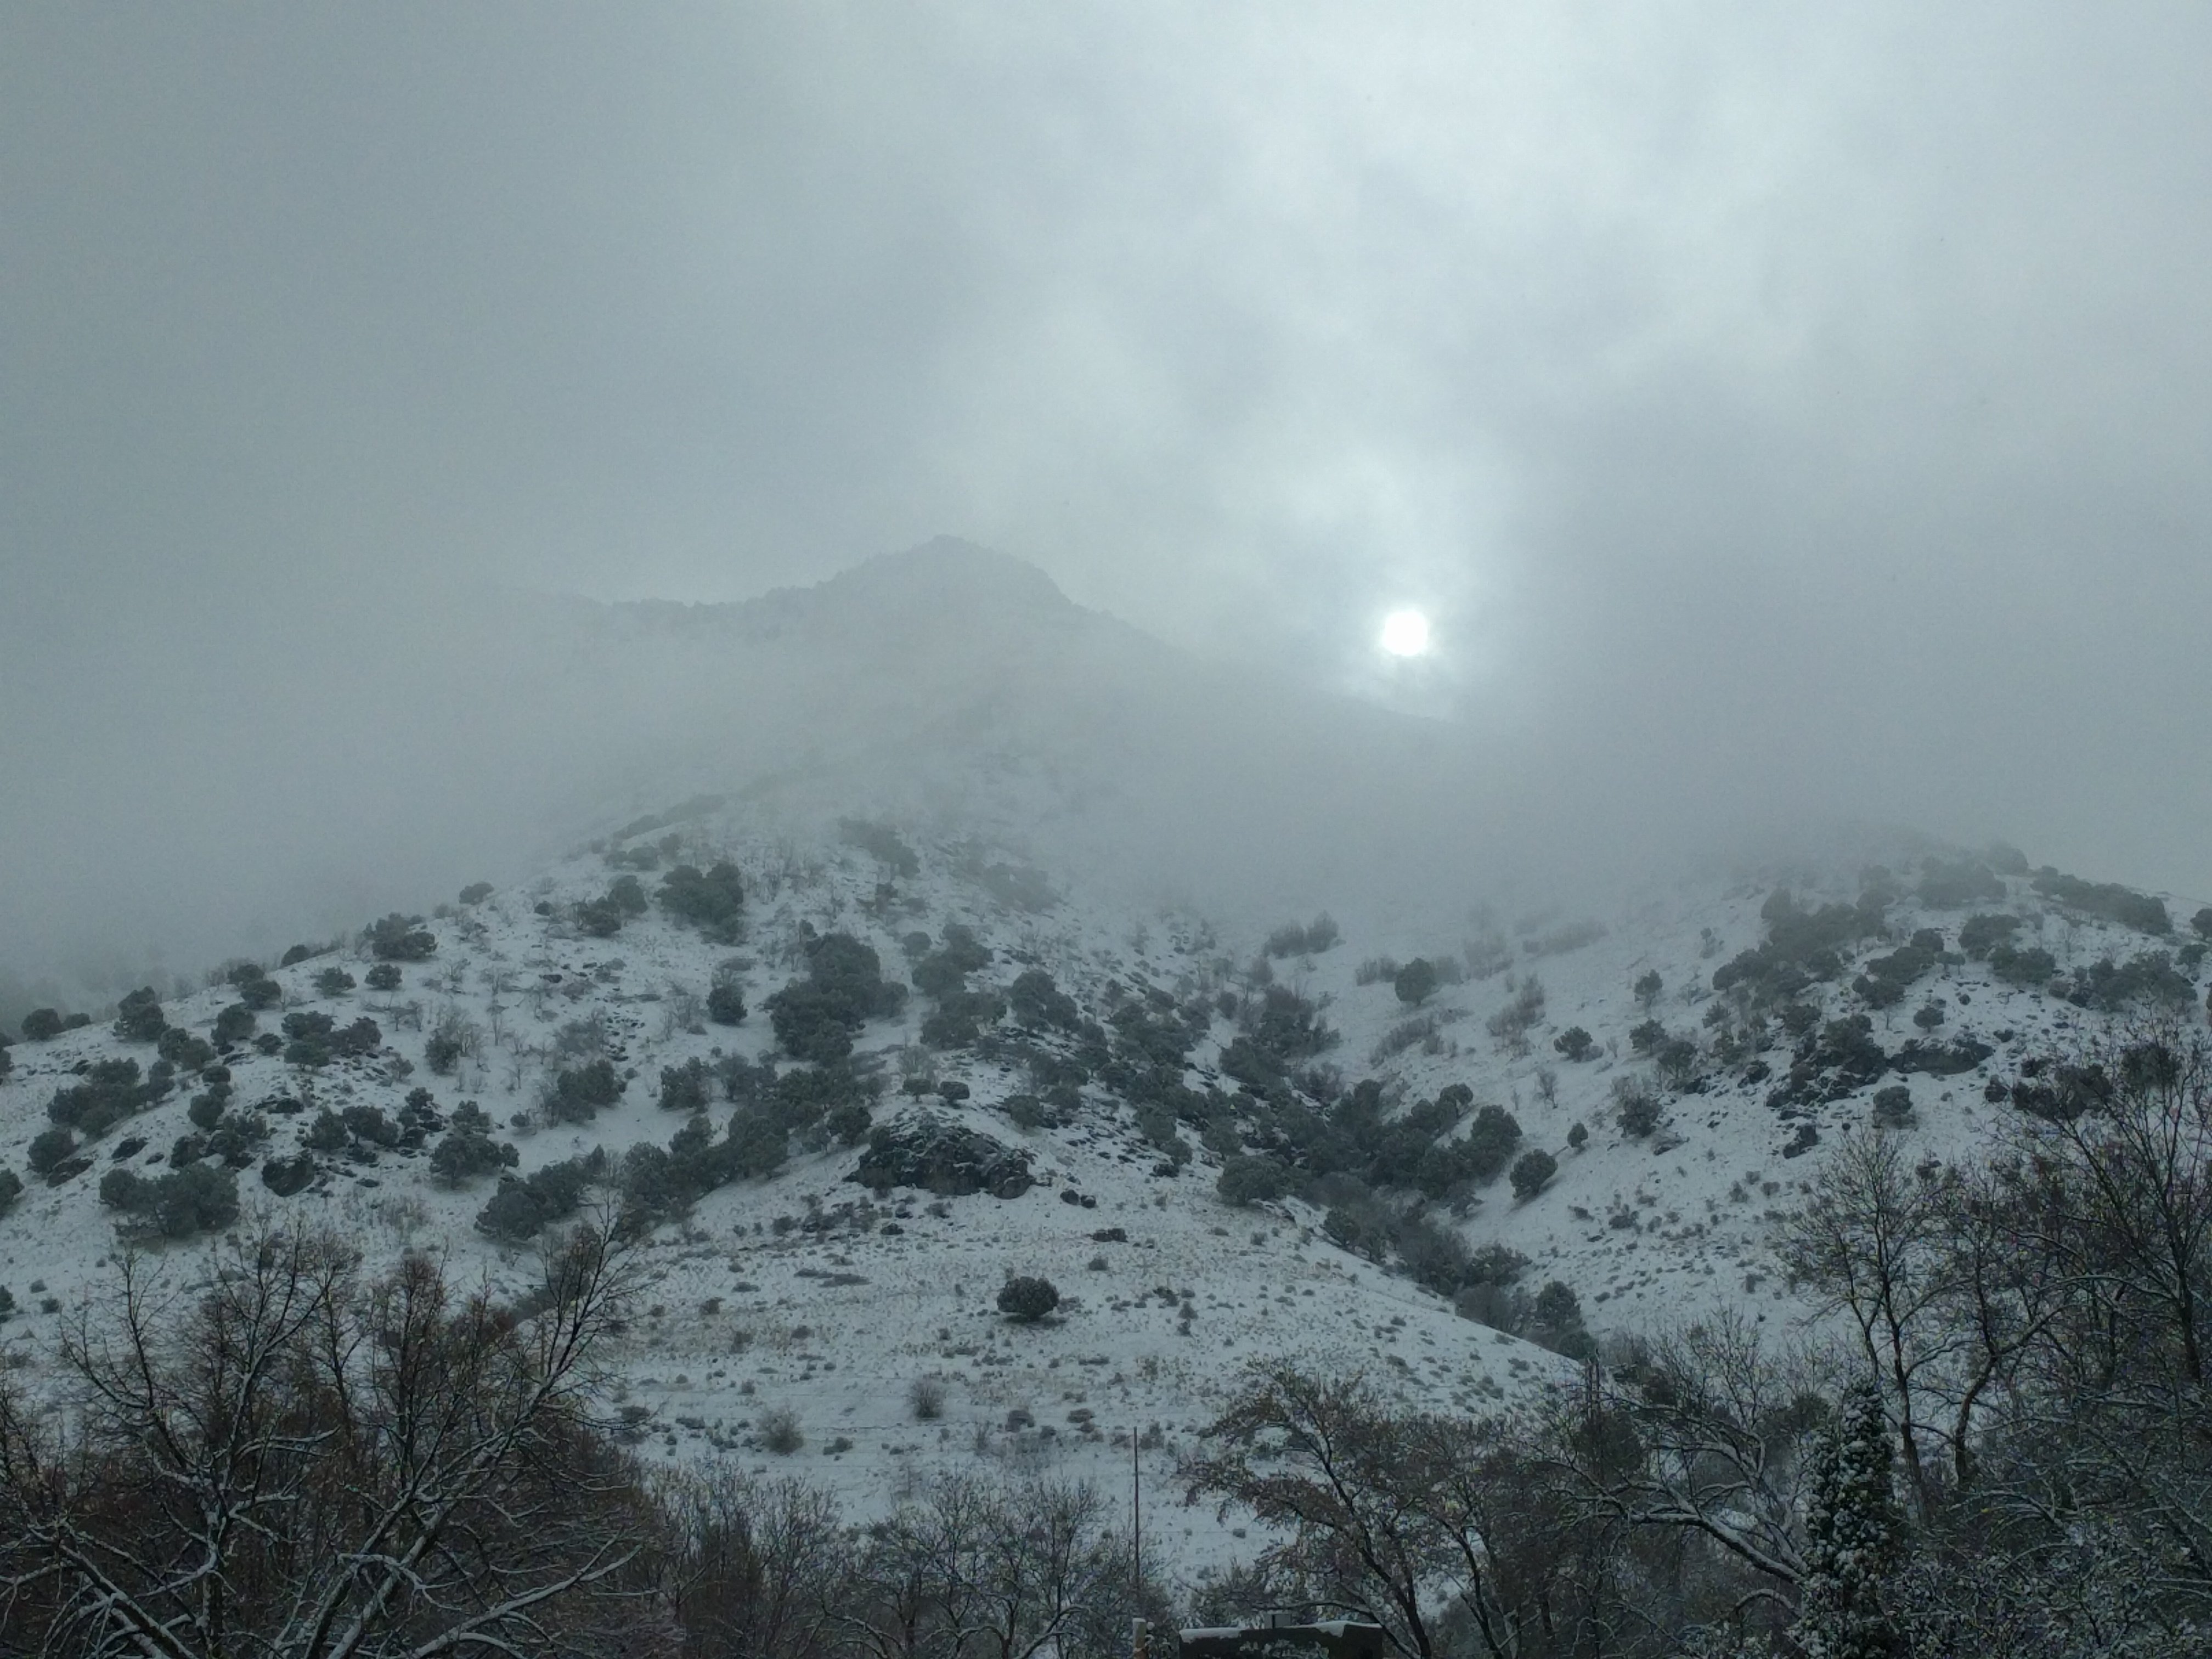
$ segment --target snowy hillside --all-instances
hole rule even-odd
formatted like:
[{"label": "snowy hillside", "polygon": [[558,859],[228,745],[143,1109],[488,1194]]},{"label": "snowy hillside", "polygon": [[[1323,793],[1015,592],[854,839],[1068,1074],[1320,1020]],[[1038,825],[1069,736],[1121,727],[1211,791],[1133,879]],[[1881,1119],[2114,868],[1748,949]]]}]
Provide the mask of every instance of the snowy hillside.
[{"label": "snowy hillside", "polygon": [[[704,799],[629,823],[527,882],[211,976],[209,988],[17,1042],[0,1097],[0,1161],[27,1183],[0,1224],[0,1274],[15,1309],[0,1336],[20,1366],[106,1279],[120,1230],[149,1240],[189,1279],[199,1222],[234,1228],[220,1191],[234,1178],[243,1211],[327,1221],[380,1259],[422,1248],[517,1295],[565,1204],[623,1209],[653,1285],[625,1339],[619,1405],[641,1449],[676,1459],[720,1451],[831,1485],[865,1513],[936,1468],[985,1462],[1124,1480],[1133,1431],[1162,1473],[1247,1360],[1277,1357],[1370,1371],[1407,1401],[1480,1411],[1567,1373],[1593,1334],[1644,1331],[1733,1306],[1784,1320],[1795,1308],[1767,1254],[1770,1231],[1840,1133],[1880,1116],[1922,1157],[1950,1160],[1989,1140],[2036,1085],[2037,1058],[2135,1016],[2197,1003],[2204,946],[2172,906],[1991,859],[1921,848],[1872,871],[1692,883],[1626,913],[1235,923],[1114,898],[994,844],[854,820],[810,830]],[[1200,1565],[1237,1551],[1206,1512],[1173,1510],[1163,1484],[1153,1528]],[[1043,1322],[1009,1320],[994,1300],[1010,1274],[1048,1279],[1061,1299]],[[832,963],[873,1003],[840,1023]],[[1534,1151],[1555,1160],[1548,1179],[1516,1167]]]}]

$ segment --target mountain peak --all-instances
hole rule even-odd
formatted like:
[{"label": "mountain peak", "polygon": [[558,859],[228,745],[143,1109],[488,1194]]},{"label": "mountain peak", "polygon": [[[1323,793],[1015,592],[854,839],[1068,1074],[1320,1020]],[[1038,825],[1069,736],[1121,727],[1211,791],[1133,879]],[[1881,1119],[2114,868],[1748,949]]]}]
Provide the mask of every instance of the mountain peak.
[{"label": "mountain peak", "polygon": [[930,606],[984,605],[1040,611],[1071,611],[1075,608],[1048,574],[1024,560],[953,536],[939,536],[906,550],[872,556],[822,583],[817,591],[824,598],[926,604]]}]

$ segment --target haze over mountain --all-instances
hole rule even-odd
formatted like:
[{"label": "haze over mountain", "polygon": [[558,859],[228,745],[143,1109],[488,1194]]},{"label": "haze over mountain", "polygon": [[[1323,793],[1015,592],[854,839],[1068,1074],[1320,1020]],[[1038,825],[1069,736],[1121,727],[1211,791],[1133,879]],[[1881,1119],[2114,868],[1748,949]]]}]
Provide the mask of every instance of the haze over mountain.
[{"label": "haze over mountain", "polygon": [[[824,584],[727,605],[619,605],[453,590],[403,607],[391,592],[358,592],[300,634],[240,617],[229,647],[251,672],[198,675],[135,718],[112,769],[72,772],[68,756],[94,741],[67,709],[37,726],[43,752],[17,760],[43,787],[9,794],[8,841],[46,878],[9,885],[1,922],[18,976],[75,969],[90,988],[117,994],[165,959],[178,970],[289,935],[329,930],[483,873],[503,874],[637,806],[703,791],[774,800],[810,823],[874,806],[1036,837],[1148,894],[1211,889],[1225,902],[1299,902],[1317,888],[1415,896],[1422,878],[1462,861],[1472,825],[1464,749],[1444,727],[1252,667],[1212,665],[1071,602],[1034,566],[954,540],[869,562]],[[1022,778],[1018,796],[978,787]]]},{"label": "haze over mountain", "polygon": [[[125,30],[63,8],[0,21],[0,963],[198,963],[258,919],[273,939],[520,856],[514,826],[556,842],[605,787],[680,751],[679,650],[629,667],[562,599],[741,602],[951,532],[1035,564],[1074,601],[1219,665],[1208,685],[1339,690],[1450,722],[1420,764],[1480,797],[1427,830],[1493,863],[1568,846],[1591,872],[1809,821],[1907,822],[1971,845],[2000,834],[2067,867],[2157,886],[2211,888],[2212,750],[2198,708],[2211,583],[2204,199],[2212,160],[2204,17],[1875,6],[1774,22],[1699,7],[1658,13],[1085,8],[558,15],[525,39],[440,8],[324,15],[180,12]],[[1249,690],[1220,710],[1196,702],[1126,741],[1249,765],[1311,809],[1267,754],[1308,743],[1296,691]],[[996,620],[915,611],[915,647],[999,660],[1019,609],[976,597]],[[1411,677],[1374,649],[1381,616],[1404,605],[1431,617],[1437,647]],[[1306,837],[1278,818],[1250,836],[1239,876]],[[849,714],[945,691],[891,676]],[[1181,780],[1120,780],[1205,823]]]}]

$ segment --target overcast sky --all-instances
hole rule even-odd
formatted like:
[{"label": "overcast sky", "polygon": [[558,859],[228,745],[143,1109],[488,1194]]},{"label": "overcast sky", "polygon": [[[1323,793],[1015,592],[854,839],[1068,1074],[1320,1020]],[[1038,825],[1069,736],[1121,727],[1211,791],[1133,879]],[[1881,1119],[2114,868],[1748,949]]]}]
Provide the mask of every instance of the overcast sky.
[{"label": "overcast sky", "polygon": [[1721,814],[1800,799],[1970,836],[2002,833],[2090,872],[2212,892],[2212,13],[2196,6],[834,5],[9,8],[0,20],[0,755],[35,757],[34,724],[100,750],[194,663],[219,666],[240,593],[258,585],[464,577],[604,598],[738,599],[951,532],[1036,561],[1074,597],[1181,642],[1380,690],[1370,640],[1389,605],[1427,607],[1439,648],[1410,702]]}]

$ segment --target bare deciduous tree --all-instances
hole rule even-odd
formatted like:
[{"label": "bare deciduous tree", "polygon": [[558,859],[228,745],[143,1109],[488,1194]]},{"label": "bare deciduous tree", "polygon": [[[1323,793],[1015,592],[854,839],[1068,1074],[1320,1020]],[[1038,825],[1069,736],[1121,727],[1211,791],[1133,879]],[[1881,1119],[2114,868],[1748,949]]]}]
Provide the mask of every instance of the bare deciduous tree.
[{"label": "bare deciduous tree", "polygon": [[210,1283],[188,1297],[170,1291],[146,1258],[125,1256],[112,1310],[88,1312],[60,1351],[70,1394],[58,1401],[0,1389],[0,1629],[20,1648],[158,1659],[359,1659],[476,1653],[644,1652],[636,1638],[657,1626],[635,1566],[653,1524],[632,1472],[592,1433],[586,1414],[593,1354],[614,1318],[625,1279],[600,1233],[581,1231],[547,1257],[544,1285],[526,1313],[450,1288],[434,1261],[410,1255],[388,1277],[364,1281],[352,1249],[331,1236],[266,1228],[212,1255]]},{"label": "bare deciduous tree", "polygon": [[1471,1646],[1487,1659],[1534,1659],[1534,1656],[1591,1650],[1623,1613],[1607,1571],[1604,1523],[1593,1528],[1531,1425],[1398,1412],[1359,1376],[1312,1376],[1287,1364],[1255,1367],[1230,1408],[1206,1431],[1210,1449],[1182,1466],[1188,1490],[1249,1511],[1277,1535],[1255,1564],[1251,1582],[1291,1601],[1287,1610],[1376,1622],[1400,1652],[1419,1659]]},{"label": "bare deciduous tree", "polygon": [[865,1529],[856,1543],[827,1620],[842,1649],[878,1659],[1030,1659],[1042,1652],[1104,1655],[1118,1651],[1131,1613],[1139,1610],[1127,1540],[1109,1526],[1105,1503],[1090,1485],[1038,1481],[1004,1489],[963,1476],[945,1476],[933,1483],[922,1501],[902,1506],[885,1520]]}]

